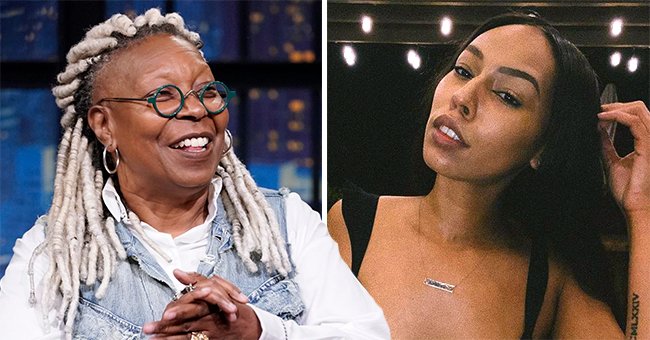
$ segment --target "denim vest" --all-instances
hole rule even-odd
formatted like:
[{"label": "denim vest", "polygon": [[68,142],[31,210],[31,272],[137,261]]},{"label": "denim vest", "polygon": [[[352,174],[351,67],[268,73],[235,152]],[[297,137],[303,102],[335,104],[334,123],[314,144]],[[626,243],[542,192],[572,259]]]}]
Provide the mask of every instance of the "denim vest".
[{"label": "denim vest", "polygon": [[[116,225],[116,231],[127,253],[127,260],[119,261],[104,298],[100,299],[95,298],[94,293],[100,283],[90,286],[82,285],[80,291],[80,300],[73,332],[73,339],[140,339],[146,337],[142,332],[142,325],[146,322],[159,320],[166,306],[175,294],[174,284],[139,240],[121,223],[121,222]],[[286,320],[301,317],[305,306],[300,297],[297,284],[292,280],[293,273],[286,278],[276,272],[268,273],[264,265],[259,265],[258,273],[250,273],[236,253],[232,237],[232,227],[228,220],[221,200],[219,197],[217,215],[213,221],[206,255],[201,261],[196,271],[205,276],[217,275],[228,280],[241,289],[248,297],[251,304],[276,315]],[[279,191],[261,190],[277,216],[282,236],[287,240],[284,197],[287,193],[283,189]]]}]

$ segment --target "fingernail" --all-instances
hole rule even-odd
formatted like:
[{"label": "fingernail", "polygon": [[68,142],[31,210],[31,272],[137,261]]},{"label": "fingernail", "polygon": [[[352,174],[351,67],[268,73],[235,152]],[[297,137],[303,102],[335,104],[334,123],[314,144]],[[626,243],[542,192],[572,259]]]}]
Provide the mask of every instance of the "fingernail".
[{"label": "fingernail", "polygon": [[228,317],[227,318],[229,322],[233,322],[237,320],[237,315],[233,313],[232,314],[228,314]]},{"label": "fingernail", "polygon": [[239,298],[244,301],[247,302],[249,301],[247,296],[244,294],[240,292],[239,294]]},{"label": "fingernail", "polygon": [[201,289],[200,292],[204,294],[208,294],[212,291],[211,290],[209,287],[205,287]]},{"label": "fingernail", "polygon": [[145,324],[143,327],[143,332],[146,333],[153,333],[153,332],[155,328],[154,324],[150,323],[149,324]]},{"label": "fingernail", "polygon": [[175,318],[177,313],[169,311],[165,313],[163,317],[164,320],[170,320]]}]

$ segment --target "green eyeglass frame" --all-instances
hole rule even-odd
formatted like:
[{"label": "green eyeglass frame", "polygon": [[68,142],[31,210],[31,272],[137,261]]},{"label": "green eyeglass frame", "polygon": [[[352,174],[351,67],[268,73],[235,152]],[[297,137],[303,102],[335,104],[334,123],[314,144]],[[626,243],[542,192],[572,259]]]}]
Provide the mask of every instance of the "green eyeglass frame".
[{"label": "green eyeglass frame", "polygon": [[[143,98],[130,98],[118,97],[104,98],[97,102],[97,104],[103,101],[125,102],[136,101],[145,101],[151,103],[158,115],[167,118],[175,117],[182,109],[185,103],[185,99],[191,94],[195,94],[203,106],[209,114],[214,115],[222,113],[228,106],[230,100],[236,96],[236,92],[228,88],[223,82],[217,81],[213,81],[204,85],[198,92],[192,89],[185,94],[183,94],[179,87],[173,84],[166,84],[157,88],[153,94]],[[217,91],[219,96],[224,102],[206,104],[205,99],[206,92],[212,88]],[[170,107],[174,110],[166,109],[161,110],[159,106],[163,106],[163,102],[160,98],[164,90],[172,90],[172,97],[164,101],[170,103],[166,107]],[[174,109],[174,101],[178,100],[178,106]],[[211,110],[210,107],[217,105],[218,107]],[[174,97],[175,91],[176,91],[179,97]]]}]

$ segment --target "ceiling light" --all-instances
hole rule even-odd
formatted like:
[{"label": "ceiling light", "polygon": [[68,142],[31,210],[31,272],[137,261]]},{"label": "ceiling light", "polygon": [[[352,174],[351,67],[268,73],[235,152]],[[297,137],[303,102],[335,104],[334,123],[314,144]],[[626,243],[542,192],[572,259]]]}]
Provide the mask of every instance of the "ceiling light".
[{"label": "ceiling light", "polygon": [[610,34],[615,37],[619,36],[622,31],[623,25],[623,20],[619,18],[612,20],[610,24]]},{"label": "ceiling light", "polygon": [[352,66],[356,64],[356,53],[352,46],[346,45],[344,45],[342,50],[343,56],[345,61],[348,66]]},{"label": "ceiling light", "polygon": [[366,15],[363,15],[361,19],[361,27],[364,33],[370,33],[372,30],[373,22],[372,18]]},{"label": "ceiling light", "polygon": [[421,59],[418,53],[412,49],[408,51],[407,56],[407,62],[416,70],[420,68],[421,64]]},{"label": "ceiling light", "polygon": [[451,33],[453,24],[452,20],[448,17],[446,17],[446,16],[442,18],[440,25],[441,25],[440,28],[441,33],[445,36],[447,36]]},{"label": "ceiling light", "polygon": [[628,60],[627,67],[629,72],[634,72],[638,69],[638,65],[639,61],[637,57],[632,57]]},{"label": "ceiling light", "polygon": [[611,54],[610,58],[610,62],[611,66],[615,67],[619,65],[621,61],[621,57],[622,57],[620,52],[615,52]]}]

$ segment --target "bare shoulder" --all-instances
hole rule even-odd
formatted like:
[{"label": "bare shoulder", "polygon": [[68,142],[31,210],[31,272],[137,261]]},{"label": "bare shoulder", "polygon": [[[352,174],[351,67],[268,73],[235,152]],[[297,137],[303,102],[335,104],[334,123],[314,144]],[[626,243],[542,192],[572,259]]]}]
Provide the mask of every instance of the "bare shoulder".
[{"label": "bare shoulder", "polygon": [[347,228],[342,211],[342,201],[338,200],[329,210],[327,216],[327,224],[329,232],[332,237],[337,243],[339,247],[339,251],[341,256],[349,267],[351,264],[351,244]]},{"label": "bare shoulder", "polygon": [[553,338],[605,338],[612,339],[624,337],[609,306],[604,302],[588,294],[575,279],[568,265],[561,260],[558,255],[551,252],[549,259],[549,284],[555,291],[557,297],[555,320],[552,327]]},{"label": "bare shoulder", "polygon": [[378,203],[376,220],[382,220],[395,218],[399,218],[416,213],[422,198],[421,196],[381,196]]}]

